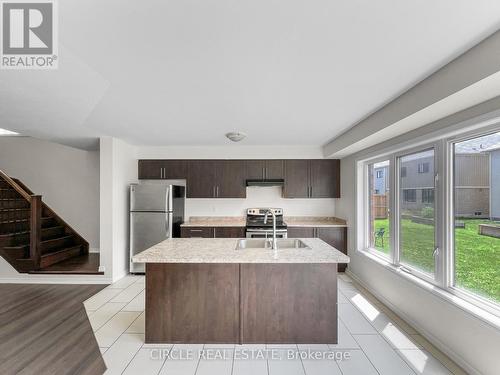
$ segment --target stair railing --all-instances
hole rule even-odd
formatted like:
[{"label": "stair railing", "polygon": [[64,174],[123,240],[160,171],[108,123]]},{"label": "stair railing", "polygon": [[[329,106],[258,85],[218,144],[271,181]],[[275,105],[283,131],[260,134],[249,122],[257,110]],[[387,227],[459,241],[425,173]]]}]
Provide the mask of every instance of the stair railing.
[{"label": "stair railing", "polygon": [[41,231],[42,227],[41,223],[42,217],[42,204],[41,195],[35,195],[27,193],[26,191],[9,176],[0,170],[0,178],[6,182],[9,185],[27,201],[30,203],[30,258],[33,262],[35,269],[40,268],[41,252]]}]

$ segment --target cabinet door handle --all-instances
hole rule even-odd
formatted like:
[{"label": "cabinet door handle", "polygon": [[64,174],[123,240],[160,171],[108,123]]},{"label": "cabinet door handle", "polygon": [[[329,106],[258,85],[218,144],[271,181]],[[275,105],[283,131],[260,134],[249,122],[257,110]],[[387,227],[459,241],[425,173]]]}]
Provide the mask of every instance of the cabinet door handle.
[{"label": "cabinet door handle", "polygon": [[219,186],[217,186],[216,189],[216,196],[219,197]]}]

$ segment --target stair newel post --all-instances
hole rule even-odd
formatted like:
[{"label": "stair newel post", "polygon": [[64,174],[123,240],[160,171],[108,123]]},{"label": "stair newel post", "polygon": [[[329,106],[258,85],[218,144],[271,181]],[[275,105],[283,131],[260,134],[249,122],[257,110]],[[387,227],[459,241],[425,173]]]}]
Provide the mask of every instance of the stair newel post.
[{"label": "stair newel post", "polygon": [[42,201],[40,195],[32,195],[31,198],[30,232],[30,257],[34,263],[35,269],[40,268],[41,256],[41,251],[40,247],[41,239],[41,233],[42,225],[41,221],[42,217]]}]

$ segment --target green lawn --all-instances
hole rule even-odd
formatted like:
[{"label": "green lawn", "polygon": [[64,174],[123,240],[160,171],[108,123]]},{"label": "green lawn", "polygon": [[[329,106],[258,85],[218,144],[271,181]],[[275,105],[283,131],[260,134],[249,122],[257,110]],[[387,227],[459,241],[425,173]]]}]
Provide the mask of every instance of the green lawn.
[{"label": "green lawn", "polygon": [[[460,228],[455,229],[455,235],[456,251],[455,255],[456,271],[456,285],[476,292],[500,303],[500,239],[481,235],[478,234],[478,224],[491,222],[487,220],[471,219],[464,219],[466,229]],[[434,269],[434,262],[432,254],[434,249],[434,228],[430,225],[413,223],[409,220],[402,220],[402,234],[401,261],[414,266],[424,271],[432,273]],[[375,221],[375,229],[386,228],[383,247],[381,240],[377,240],[376,248],[385,253],[389,254],[389,225],[387,219],[380,219]]]}]

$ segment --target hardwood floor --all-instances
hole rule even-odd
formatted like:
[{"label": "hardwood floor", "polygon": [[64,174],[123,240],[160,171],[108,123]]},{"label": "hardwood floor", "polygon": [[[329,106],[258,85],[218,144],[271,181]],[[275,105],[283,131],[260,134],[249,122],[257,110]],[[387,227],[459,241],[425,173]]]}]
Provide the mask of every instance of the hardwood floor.
[{"label": "hardwood floor", "polygon": [[50,285],[16,284],[0,284],[0,374],[103,374],[106,368],[82,302],[100,291],[105,285]]}]

